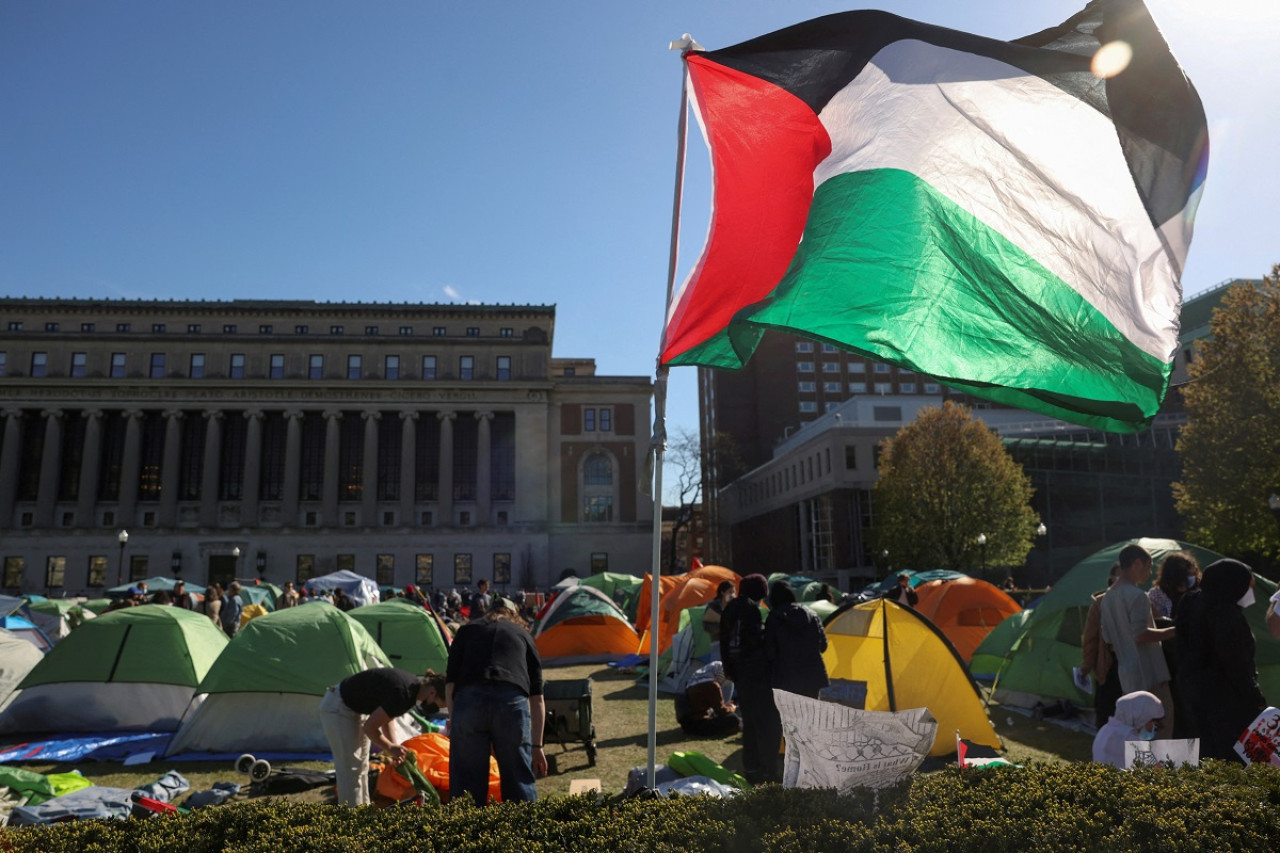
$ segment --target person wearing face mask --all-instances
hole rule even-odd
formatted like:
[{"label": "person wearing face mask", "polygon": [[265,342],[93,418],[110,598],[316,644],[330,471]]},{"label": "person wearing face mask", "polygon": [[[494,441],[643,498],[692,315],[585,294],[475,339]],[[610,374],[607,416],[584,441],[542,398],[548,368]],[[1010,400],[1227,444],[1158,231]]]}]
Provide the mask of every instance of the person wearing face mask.
[{"label": "person wearing face mask", "polygon": [[1165,712],[1162,702],[1152,693],[1145,691],[1137,691],[1125,695],[1117,700],[1114,714],[1108,722],[1098,730],[1093,743],[1092,753],[1094,762],[1110,764],[1121,769],[1125,764],[1125,741],[1153,740],[1161,727]]},{"label": "person wearing face mask", "polygon": [[1240,761],[1233,747],[1239,736],[1267,705],[1259,686],[1255,665],[1255,640],[1243,611],[1254,603],[1254,576],[1249,567],[1236,560],[1222,559],[1204,569],[1200,590],[1187,594],[1180,606],[1176,626],[1181,696],[1191,716],[1192,727],[1187,736],[1201,738],[1200,757]]},{"label": "person wearing face mask", "polygon": [[1183,550],[1166,555],[1161,562],[1156,582],[1147,593],[1157,618],[1175,619],[1178,605],[1184,595],[1195,586],[1199,572],[1198,565],[1193,555]]}]

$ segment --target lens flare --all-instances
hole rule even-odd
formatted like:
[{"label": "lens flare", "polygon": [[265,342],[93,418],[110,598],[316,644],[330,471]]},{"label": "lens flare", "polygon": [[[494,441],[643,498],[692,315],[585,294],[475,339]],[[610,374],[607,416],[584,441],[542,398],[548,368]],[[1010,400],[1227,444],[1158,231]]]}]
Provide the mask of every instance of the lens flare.
[{"label": "lens flare", "polygon": [[1099,78],[1105,79],[1113,77],[1125,70],[1131,61],[1133,53],[1131,46],[1126,42],[1117,40],[1104,45],[1097,51],[1092,59],[1091,66],[1092,73]]}]

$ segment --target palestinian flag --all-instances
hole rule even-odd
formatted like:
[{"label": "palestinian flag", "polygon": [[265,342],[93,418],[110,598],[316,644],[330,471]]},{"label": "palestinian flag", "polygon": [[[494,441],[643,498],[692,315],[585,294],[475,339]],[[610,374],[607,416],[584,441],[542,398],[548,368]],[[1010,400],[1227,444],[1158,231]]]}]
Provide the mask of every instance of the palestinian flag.
[{"label": "palestinian flag", "polygon": [[1155,415],[1166,391],[1179,332],[1180,279],[1207,162],[1206,121],[1201,103],[1140,0],[1098,0],[1062,25],[1013,42],[993,40],[868,10],[830,15],[720,50],[685,54],[691,100],[709,146],[714,177],[714,208],[704,252],[669,307],[660,363],[740,368],[766,328],[798,334],[921,373],[981,397],[1114,431],[1137,431]]}]

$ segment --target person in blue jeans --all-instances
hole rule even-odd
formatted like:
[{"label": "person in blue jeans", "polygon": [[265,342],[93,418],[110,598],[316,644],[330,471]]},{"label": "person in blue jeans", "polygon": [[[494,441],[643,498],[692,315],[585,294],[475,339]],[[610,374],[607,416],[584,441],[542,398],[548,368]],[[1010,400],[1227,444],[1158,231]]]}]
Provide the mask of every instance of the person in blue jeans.
[{"label": "person in blue jeans", "polygon": [[547,774],[547,762],[543,750],[545,711],[541,660],[533,640],[511,601],[502,598],[483,618],[460,627],[450,647],[446,673],[446,703],[449,709],[450,763],[450,798],[470,794],[476,805],[485,805],[488,799],[490,754],[497,760],[502,801],[537,801],[536,779]]}]

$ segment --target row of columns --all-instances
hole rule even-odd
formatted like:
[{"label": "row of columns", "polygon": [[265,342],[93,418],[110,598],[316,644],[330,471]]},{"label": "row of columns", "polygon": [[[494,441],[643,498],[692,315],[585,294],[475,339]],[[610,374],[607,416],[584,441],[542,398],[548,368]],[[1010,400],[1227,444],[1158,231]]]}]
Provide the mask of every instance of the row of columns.
[{"label": "row of columns", "polygon": [[[54,526],[63,442],[63,410],[42,410],[44,436],[34,522],[37,529]],[[102,410],[81,410],[80,415],[86,419],[76,515],[78,526],[94,526],[102,447]],[[22,409],[4,409],[3,445],[0,449],[0,526],[11,526],[15,508],[24,430],[27,426]],[[136,524],[143,411],[133,409],[122,412],[126,424],[119,496],[116,505],[116,527]],[[171,527],[177,524],[183,410],[164,410],[166,422],[161,477],[159,526]],[[201,527],[217,527],[219,474],[221,466],[223,409],[202,412],[206,422],[199,517]],[[243,526],[256,526],[259,511],[263,410],[243,411],[247,422],[241,516]],[[303,410],[293,409],[283,412],[286,422],[283,513],[286,526],[299,523]],[[323,526],[334,526],[339,522],[339,486],[340,410],[326,410],[321,510]],[[401,523],[414,523],[417,426],[422,411],[398,411],[401,428],[400,490],[398,506]],[[360,412],[364,423],[361,509],[365,526],[376,524],[379,424],[385,412],[372,410]],[[439,493],[435,511],[446,525],[453,522],[453,427],[456,411],[435,411],[439,424]],[[491,500],[491,412],[476,412],[478,445],[476,505],[477,523],[488,522]]]}]

